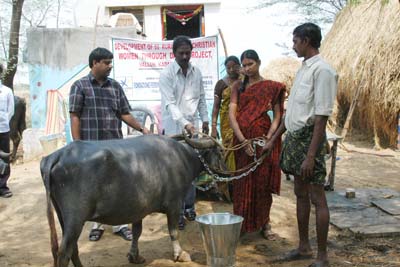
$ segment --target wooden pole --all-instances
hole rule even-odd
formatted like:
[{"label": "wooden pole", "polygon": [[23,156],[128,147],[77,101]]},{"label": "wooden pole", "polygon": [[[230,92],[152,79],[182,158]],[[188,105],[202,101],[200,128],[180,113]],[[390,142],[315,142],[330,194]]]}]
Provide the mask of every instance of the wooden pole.
[{"label": "wooden pole", "polygon": [[222,41],[225,55],[225,57],[228,57],[228,54],[225,40],[221,29],[219,28],[218,27],[218,31]]},{"label": "wooden pole", "polygon": [[341,133],[342,141],[343,143],[348,131],[348,130],[350,126],[351,119],[357,103],[361,90],[364,86],[365,83],[361,83],[363,84],[360,84],[356,91],[355,95],[350,106],[350,108],[345,122],[344,127]]}]

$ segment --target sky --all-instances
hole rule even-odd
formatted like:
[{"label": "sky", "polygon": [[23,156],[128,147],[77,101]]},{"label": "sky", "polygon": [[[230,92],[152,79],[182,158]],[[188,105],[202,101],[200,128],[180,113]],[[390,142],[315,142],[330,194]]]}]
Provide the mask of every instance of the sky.
[{"label": "sky", "polygon": [[[292,43],[291,44],[293,27],[291,24],[297,20],[300,24],[300,16],[290,13],[287,4],[281,4],[270,8],[258,9],[253,9],[259,2],[259,0],[233,1],[229,0],[223,0],[221,8],[221,23],[220,27],[226,40],[229,54],[234,54],[238,56],[246,49],[255,49],[259,55],[264,66],[272,59],[284,56],[291,51]],[[282,44],[290,49],[280,47]],[[295,56],[294,53],[290,56]]]}]

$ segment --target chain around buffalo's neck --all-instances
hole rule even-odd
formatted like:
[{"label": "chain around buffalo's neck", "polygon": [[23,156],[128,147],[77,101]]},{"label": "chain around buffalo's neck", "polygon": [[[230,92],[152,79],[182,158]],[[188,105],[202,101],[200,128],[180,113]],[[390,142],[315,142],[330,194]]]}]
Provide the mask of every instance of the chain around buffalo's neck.
[{"label": "chain around buffalo's neck", "polygon": [[[254,155],[254,160],[251,164],[247,165],[249,166],[246,171],[238,175],[232,176],[223,177],[219,176],[216,172],[211,169],[207,163],[198,150],[199,149],[194,149],[203,165],[207,172],[212,176],[214,180],[221,182],[228,182],[234,180],[239,179],[250,174],[250,173],[255,171],[257,168],[263,161],[267,155],[268,154],[264,154],[259,158],[257,160],[256,153]],[[255,152],[256,150],[256,145],[263,146],[265,145],[265,141],[264,143],[258,142],[253,142],[253,148]],[[234,171],[234,173],[238,172],[239,171]]]}]

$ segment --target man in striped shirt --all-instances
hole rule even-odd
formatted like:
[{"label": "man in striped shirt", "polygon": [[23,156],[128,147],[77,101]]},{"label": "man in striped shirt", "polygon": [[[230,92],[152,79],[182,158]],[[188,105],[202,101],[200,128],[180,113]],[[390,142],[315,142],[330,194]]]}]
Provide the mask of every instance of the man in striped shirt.
[{"label": "man in striped shirt", "polygon": [[[113,55],[109,50],[100,47],[93,50],[89,56],[89,65],[91,69],[90,73],[86,76],[76,81],[71,88],[69,100],[69,109],[71,121],[71,131],[73,140],[89,140],[94,141],[98,140],[121,139],[123,138],[121,127],[123,121],[131,127],[145,134],[149,133],[148,128],[143,128],[140,124],[130,113],[130,106],[128,101],[122,88],[118,82],[108,77],[111,71]],[[127,225],[121,225],[117,226],[113,226],[113,232],[119,235],[126,240],[132,240],[132,234]],[[104,229],[101,224],[95,222],[89,236],[89,240],[94,241],[98,241],[102,236]]]}]

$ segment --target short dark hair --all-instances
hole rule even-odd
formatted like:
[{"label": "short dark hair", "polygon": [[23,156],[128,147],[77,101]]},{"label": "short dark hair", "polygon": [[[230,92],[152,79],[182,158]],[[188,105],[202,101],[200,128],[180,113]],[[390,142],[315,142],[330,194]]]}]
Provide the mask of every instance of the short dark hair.
[{"label": "short dark hair", "polygon": [[181,36],[176,36],[173,41],[173,53],[175,53],[178,48],[183,45],[189,45],[192,51],[193,47],[193,46],[190,39],[186,36],[180,35]]},{"label": "short dark hair", "polygon": [[309,40],[309,42],[312,47],[318,49],[320,48],[321,40],[322,40],[321,29],[319,26],[313,23],[305,23],[303,24],[298,26],[294,29],[293,34],[294,35],[298,37],[302,40],[305,40],[307,37]]},{"label": "short dark hair", "polygon": [[231,61],[239,65],[240,65],[240,63],[239,59],[235,56],[230,56],[226,58],[224,62],[225,67],[228,63],[229,62]]},{"label": "short dark hair", "polygon": [[113,55],[112,52],[105,48],[101,47],[97,47],[90,53],[89,58],[89,67],[92,68],[93,66],[93,62],[94,60],[98,62],[102,60],[103,59],[113,59]]}]

